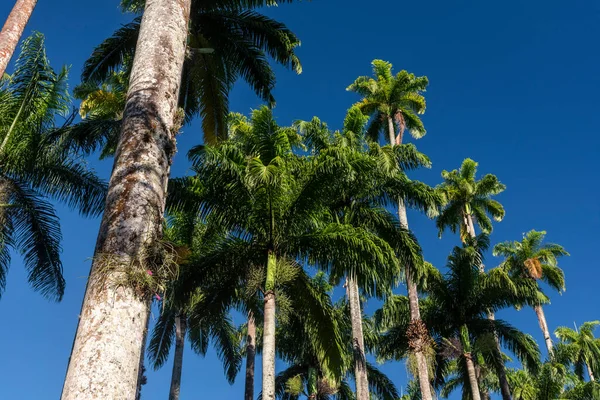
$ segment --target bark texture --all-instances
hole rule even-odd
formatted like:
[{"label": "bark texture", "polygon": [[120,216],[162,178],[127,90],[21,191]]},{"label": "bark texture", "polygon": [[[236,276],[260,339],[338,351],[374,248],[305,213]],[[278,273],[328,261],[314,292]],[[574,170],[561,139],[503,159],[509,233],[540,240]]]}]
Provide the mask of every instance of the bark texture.
[{"label": "bark texture", "polygon": [[551,354],[553,350],[553,345],[552,341],[548,327],[543,309],[541,305],[539,305],[534,307],[538,320],[540,328],[543,334],[545,343],[549,354]]},{"label": "bark texture", "polygon": [[354,363],[356,387],[356,400],[369,400],[370,397],[366,364],[366,359],[362,321],[362,316],[358,284],[355,277],[349,276],[347,282],[347,294],[349,302],[351,322],[353,347]]},{"label": "bark texture", "polygon": [[2,29],[0,32],[0,77],[4,74],[9,63],[15,51],[19,41],[37,3],[37,0],[17,0]]},{"label": "bark texture", "polygon": [[586,365],[590,381],[592,382],[595,381],[595,378],[592,370],[589,364],[590,363],[586,363]]},{"label": "bark texture", "polygon": [[185,316],[178,316],[175,321],[176,333],[176,337],[174,357],[174,361],[173,365],[169,396],[169,400],[178,400],[180,394],[183,360],[185,337],[187,326],[187,322]]},{"label": "bark texture", "polygon": [[139,261],[141,256],[157,246],[161,235],[166,190],[171,160],[175,150],[175,133],[179,128],[176,123],[178,95],[184,58],[191,0],[147,0],[131,75],[120,140],[118,145],[94,258],[63,390],[62,400],[129,400],[135,397],[151,299],[151,294],[126,284],[124,271],[133,268],[147,269]]},{"label": "bark texture", "polygon": [[273,290],[266,292],[264,299],[264,321],[263,344],[263,354],[262,359],[263,363],[262,390],[262,398],[266,400],[275,400],[275,310],[276,312],[275,295]]},{"label": "bark texture", "polygon": [[256,326],[253,313],[250,310],[248,313],[247,332],[246,355],[246,363],[245,386],[245,400],[254,400],[254,385],[255,367],[256,345]]},{"label": "bark texture", "polygon": [[465,353],[464,356],[466,364],[469,382],[470,383],[472,398],[474,400],[481,400],[479,388],[475,368],[474,363],[472,357],[470,353]]},{"label": "bark texture", "polygon": [[[417,365],[419,386],[422,400],[433,400],[429,376],[429,371],[427,359],[423,350],[425,338],[419,336],[413,343],[411,350],[415,357]],[[406,266],[405,271],[408,291],[411,326],[420,326],[424,325],[421,320],[419,306],[419,300],[417,286],[414,278],[411,272],[411,266]],[[398,212],[399,222],[402,228],[409,229],[405,203],[401,197],[398,201]],[[388,116],[389,140],[390,146],[395,143],[393,119]]]}]

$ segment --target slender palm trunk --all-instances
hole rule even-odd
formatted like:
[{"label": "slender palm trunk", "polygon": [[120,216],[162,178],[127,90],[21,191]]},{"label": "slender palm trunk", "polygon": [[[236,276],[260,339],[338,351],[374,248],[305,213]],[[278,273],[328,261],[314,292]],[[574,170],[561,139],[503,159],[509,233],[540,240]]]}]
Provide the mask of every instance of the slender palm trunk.
[{"label": "slender palm trunk", "polygon": [[140,359],[147,327],[152,293],[131,283],[126,277],[131,273],[144,273],[148,268],[148,253],[157,249],[161,237],[166,190],[172,156],[175,152],[175,140],[178,96],[185,51],[191,0],[147,0],[141,26],[120,137],[108,191],[105,210],[100,229],[94,259],[63,389],[62,400],[122,399],[135,399],[140,363]]},{"label": "slender palm trunk", "polygon": [[276,312],[275,284],[276,264],[277,262],[275,254],[269,250],[267,264],[267,274],[264,299],[264,316],[263,339],[263,354],[262,359],[263,365],[262,388],[262,398],[266,400],[275,400],[275,354],[276,346],[275,342]]},{"label": "slender palm trunk", "polygon": [[245,387],[245,400],[254,400],[254,383],[255,367],[256,345],[256,326],[253,311],[248,311],[247,333],[246,354],[246,364]]},{"label": "slender palm trunk", "polygon": [[592,370],[589,363],[587,362],[586,361],[586,365],[590,381],[593,382],[595,381],[595,378]]},{"label": "slender palm trunk", "polygon": [[177,316],[175,320],[176,333],[176,337],[173,368],[169,396],[169,400],[179,400],[181,382],[183,363],[183,355],[184,351],[185,335],[187,327],[186,316]]},{"label": "slender palm trunk", "polygon": [[474,400],[482,400],[480,395],[478,382],[475,369],[474,363],[472,359],[471,353],[465,353],[464,356],[466,364],[468,376],[469,381],[471,390],[472,398]]},{"label": "slender palm trunk", "polygon": [[549,354],[551,354],[553,350],[553,345],[552,341],[548,327],[543,309],[541,305],[536,305],[534,309],[537,316],[540,328],[543,334],[545,343]]},{"label": "slender palm trunk", "polygon": [[14,53],[19,41],[36,5],[37,0],[17,0],[2,29],[0,32],[0,77],[4,74],[9,63]]},{"label": "slender palm trunk", "polygon": [[[504,400],[511,400],[512,396],[510,390],[510,386],[507,377],[504,362],[502,359],[502,351],[497,333],[494,333],[494,337],[496,345],[496,352],[495,356],[498,360],[495,364],[496,373],[498,377],[502,398]],[[467,232],[472,239],[476,239],[476,234],[472,215],[464,212],[463,217]],[[495,316],[493,312],[488,312],[488,319],[491,321],[495,320]],[[480,273],[484,273],[485,266],[482,262],[479,266]],[[488,398],[489,394],[487,394]]]},{"label": "slender palm trunk", "polygon": [[356,387],[356,400],[369,400],[370,395],[369,392],[368,378],[366,364],[366,358],[362,322],[362,316],[359,292],[358,284],[355,277],[349,276],[347,279],[347,294],[349,302],[351,322],[352,332],[354,363]]},{"label": "slender palm trunk", "polygon": [[[433,398],[431,389],[427,359],[423,351],[426,338],[423,334],[427,335],[427,329],[422,321],[420,316],[418,290],[416,282],[411,273],[411,266],[405,266],[411,323],[409,327],[409,333],[412,332],[416,333],[411,341],[411,351],[415,357],[417,365],[418,377],[422,400],[432,400]],[[398,211],[399,221],[402,228],[408,229],[408,223],[406,209],[403,198],[398,199]],[[391,116],[388,116],[389,141],[391,146],[395,143],[394,132],[394,125]]]}]

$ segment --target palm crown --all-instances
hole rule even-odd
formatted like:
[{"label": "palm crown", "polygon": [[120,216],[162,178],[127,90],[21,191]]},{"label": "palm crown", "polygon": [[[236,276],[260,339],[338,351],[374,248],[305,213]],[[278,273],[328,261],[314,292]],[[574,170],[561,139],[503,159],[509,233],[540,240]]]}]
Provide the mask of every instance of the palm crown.
[{"label": "palm crown", "polygon": [[69,97],[67,87],[67,71],[65,67],[58,73],[54,72],[46,56],[43,35],[35,33],[25,40],[13,74],[4,78],[0,86],[0,291],[4,288],[10,260],[10,248],[15,248],[23,253],[29,281],[33,287],[47,297],[60,300],[65,288],[60,257],[61,232],[58,218],[48,198],[65,202],[85,215],[97,215],[102,211],[105,195],[106,185],[94,175],[76,155],[65,151],[63,147],[56,145],[49,132],[54,126],[56,115],[66,115],[69,110]]},{"label": "palm crown", "polygon": [[600,339],[594,338],[594,331],[596,327],[600,325],[600,321],[590,321],[582,324],[579,328],[573,329],[566,327],[560,327],[556,329],[555,334],[561,341],[567,345],[567,350],[570,354],[570,360],[574,363],[576,375],[583,380],[584,368],[587,367],[590,380],[594,381],[594,376],[600,375]]},{"label": "palm crown", "polygon": [[440,237],[444,230],[448,228],[453,232],[460,231],[461,238],[464,242],[466,237],[475,235],[473,224],[473,218],[484,233],[490,233],[492,229],[491,217],[497,221],[501,221],[505,214],[503,206],[491,197],[503,192],[505,188],[495,175],[489,174],[476,181],[477,163],[470,159],[465,159],[459,170],[447,171],[442,171],[444,182],[437,187],[445,202],[446,203],[436,221]]},{"label": "palm crown", "polygon": [[[428,77],[417,77],[413,74],[403,70],[394,76],[392,72],[392,64],[382,60],[373,60],[372,65],[374,78],[366,76],[359,77],[346,90],[357,92],[364,99],[356,104],[363,113],[372,117],[368,130],[368,134],[371,140],[378,141],[381,132],[386,134],[385,139],[390,141],[390,144],[402,144],[402,135],[407,128],[413,137],[420,138],[425,135],[426,131],[418,115],[423,114],[426,108],[425,98],[422,94],[428,85]],[[395,140],[391,139],[396,136],[397,131],[397,136]]]},{"label": "palm crown", "polygon": [[[193,2],[192,7],[187,50],[179,99],[187,122],[197,115],[201,115],[205,142],[214,142],[217,138],[224,139],[227,134],[228,94],[237,79],[243,78],[261,98],[273,105],[275,100],[272,93],[275,83],[275,75],[269,64],[268,57],[300,74],[301,66],[295,50],[301,41],[283,24],[258,13],[254,9],[261,6],[281,3],[277,1],[262,1],[234,0],[224,1],[204,0]],[[104,108],[97,100],[110,100],[109,104],[117,105],[116,110],[124,109],[125,92],[129,82],[120,80],[115,86],[115,75],[128,77],[139,33],[141,16],[123,26],[96,48],[86,63],[82,75],[82,85],[76,94],[84,100],[84,112],[92,105]],[[100,126],[91,123],[80,125],[73,134],[90,144],[91,136],[96,138],[95,145],[115,144],[119,129],[106,123],[107,115],[92,115],[88,119],[101,121]],[[123,1],[124,10],[139,12],[143,9],[143,1]],[[120,114],[113,114],[113,118],[120,119]]]},{"label": "palm crown", "polygon": [[558,258],[569,255],[562,246],[551,243],[542,243],[547,232],[533,230],[523,235],[522,241],[505,242],[495,245],[492,253],[496,256],[501,256],[505,258],[501,265],[508,269],[513,276],[529,278],[536,280],[542,280],[554,289],[560,292],[565,290],[565,282],[564,273],[558,265]]}]

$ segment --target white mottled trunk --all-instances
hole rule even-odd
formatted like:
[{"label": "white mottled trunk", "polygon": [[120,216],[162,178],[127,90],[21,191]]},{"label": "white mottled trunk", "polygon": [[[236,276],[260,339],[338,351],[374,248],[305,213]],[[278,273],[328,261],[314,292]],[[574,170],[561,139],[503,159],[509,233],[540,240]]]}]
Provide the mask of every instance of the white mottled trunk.
[{"label": "white mottled trunk", "polygon": [[19,41],[36,5],[37,0],[17,0],[2,29],[0,32],[0,77],[4,74],[9,63],[15,51]]},{"label": "white mottled trunk", "polygon": [[177,103],[185,50],[191,0],[147,0],[132,70],[121,135],[117,150],[91,272],[63,389],[62,400],[129,400],[135,397],[152,294],[126,284],[123,270],[129,268],[147,269],[137,261],[150,248],[157,246],[161,237],[165,198],[171,160],[175,150]]},{"label": "white mottled trunk", "polygon": [[185,340],[185,336],[187,327],[186,316],[177,316],[175,320],[176,334],[176,339],[174,355],[174,360],[170,387],[169,400],[179,400],[183,363],[183,359]]},{"label": "white mottled trunk", "polygon": [[264,317],[263,340],[263,345],[262,360],[263,364],[262,389],[262,399],[267,400],[275,400],[275,330],[276,324],[275,320],[276,304],[275,295],[273,291],[269,291],[265,294],[264,301]]},{"label": "white mottled trunk", "polygon": [[347,280],[347,294],[349,302],[351,322],[353,346],[353,352],[355,364],[356,400],[369,400],[370,397],[369,390],[364,341],[362,322],[362,317],[359,290],[356,278],[350,276]]},{"label": "white mottled trunk", "polygon": [[589,363],[586,362],[586,365],[590,381],[593,382],[595,381],[595,378],[592,370],[589,364]]},{"label": "white mottled trunk", "polygon": [[[421,339],[420,343],[416,343],[415,349],[413,351],[417,364],[418,377],[422,400],[433,400],[429,376],[429,371],[427,359],[422,349],[423,344]],[[406,266],[406,275],[409,303],[409,307],[411,320],[411,324],[422,324],[419,307],[419,300],[417,286],[415,280],[410,271],[410,266]],[[398,216],[401,227],[407,229],[409,228],[405,203],[401,197],[398,201]],[[392,118],[388,117],[388,131],[390,146],[395,143],[394,127]]]},{"label": "white mottled trunk", "polygon": [[255,367],[256,345],[256,327],[254,315],[251,310],[248,313],[247,333],[246,356],[245,392],[245,400],[254,400],[254,387]]},{"label": "white mottled trunk", "polygon": [[472,397],[473,400],[481,400],[479,388],[474,364],[470,353],[464,355],[467,369],[468,377],[470,385]]},{"label": "white mottled trunk", "polygon": [[539,305],[534,307],[538,320],[540,328],[543,334],[545,343],[549,354],[551,354],[553,350],[553,345],[552,341],[548,327],[543,309],[541,305]]}]

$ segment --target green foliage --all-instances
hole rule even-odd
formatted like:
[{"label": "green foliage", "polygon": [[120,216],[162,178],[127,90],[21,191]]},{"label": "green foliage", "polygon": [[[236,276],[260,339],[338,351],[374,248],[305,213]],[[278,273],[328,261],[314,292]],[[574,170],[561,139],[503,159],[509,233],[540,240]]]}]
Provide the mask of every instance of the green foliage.
[{"label": "green foliage", "polygon": [[[412,136],[418,139],[424,136],[426,132],[419,115],[424,113],[426,108],[425,98],[422,94],[426,89],[428,82],[427,77],[417,77],[413,74],[403,70],[395,75],[392,74],[392,63],[380,60],[373,60],[372,65],[374,78],[365,76],[358,77],[346,90],[355,92],[364,98],[355,105],[365,114],[372,117],[367,131],[368,137],[373,141],[377,143],[381,132],[385,134],[384,140],[389,140],[398,133],[394,144],[401,144],[404,130],[408,129]],[[389,125],[388,121],[392,121],[394,132],[389,132]]]},{"label": "green foliage", "polygon": [[488,174],[476,181],[477,163],[470,159],[465,159],[459,170],[447,171],[442,172],[443,183],[436,188],[444,200],[444,206],[436,222],[440,237],[445,229],[449,228],[453,233],[460,232],[461,240],[465,241],[468,236],[466,222],[467,217],[473,219],[473,223],[477,223],[483,233],[489,234],[492,230],[491,216],[495,221],[501,221],[505,213],[504,209],[499,202],[491,198],[505,190],[505,186],[494,175]]},{"label": "green foliage", "polygon": [[[178,106],[185,111],[185,122],[189,122],[196,116],[201,116],[204,139],[209,144],[227,137],[228,95],[238,78],[244,79],[260,98],[272,106],[276,103],[272,93],[275,85],[275,75],[269,63],[270,59],[301,74],[302,68],[294,49],[300,45],[299,39],[283,24],[253,10],[263,4],[276,5],[278,1],[224,1],[193,2],[188,43]],[[125,25],[94,49],[93,53],[86,62],[82,75],[82,83],[76,93],[83,101],[80,111],[88,117],[85,121],[70,128],[72,136],[81,139],[83,149],[102,147],[104,156],[113,154],[119,131],[105,121],[120,121],[128,85],[128,81],[142,18],[137,16],[131,23]],[[122,6],[125,11],[141,12],[143,1],[123,1]]]},{"label": "green foliage", "polygon": [[59,257],[61,236],[59,221],[50,200],[60,201],[86,215],[98,215],[103,209],[106,187],[76,154],[65,150],[60,136],[53,134],[57,116],[67,116],[70,100],[67,83],[68,72],[66,68],[57,73],[51,67],[45,51],[43,34],[35,33],[24,41],[12,75],[7,75],[0,83],[0,294],[5,287],[7,270],[10,264],[10,248],[15,249],[23,255],[29,281],[33,288],[52,300],[61,300],[66,285],[62,275],[62,264]]}]

